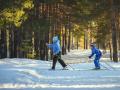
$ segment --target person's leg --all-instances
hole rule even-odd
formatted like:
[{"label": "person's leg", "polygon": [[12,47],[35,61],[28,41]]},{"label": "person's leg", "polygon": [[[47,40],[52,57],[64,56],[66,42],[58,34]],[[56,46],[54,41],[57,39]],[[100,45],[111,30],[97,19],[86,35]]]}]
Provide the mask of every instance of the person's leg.
[{"label": "person's leg", "polygon": [[95,57],[94,64],[95,64],[95,68],[100,68],[99,58],[100,59],[99,57]]},{"label": "person's leg", "polygon": [[61,67],[66,67],[67,66],[64,61],[60,58],[59,60],[58,58],[59,63],[63,66]]},{"label": "person's leg", "polygon": [[52,67],[51,69],[55,69],[56,64],[57,60],[57,56],[53,56],[53,60]]},{"label": "person's leg", "polygon": [[63,60],[61,58],[61,53],[57,54],[58,55],[58,59],[59,63],[63,66],[61,67],[66,67],[67,66]]},{"label": "person's leg", "polygon": [[98,63],[97,61],[98,64],[99,69],[100,67],[100,62],[99,62],[101,57],[98,57]]},{"label": "person's leg", "polygon": [[97,60],[95,58],[94,63],[96,69],[97,67]]}]

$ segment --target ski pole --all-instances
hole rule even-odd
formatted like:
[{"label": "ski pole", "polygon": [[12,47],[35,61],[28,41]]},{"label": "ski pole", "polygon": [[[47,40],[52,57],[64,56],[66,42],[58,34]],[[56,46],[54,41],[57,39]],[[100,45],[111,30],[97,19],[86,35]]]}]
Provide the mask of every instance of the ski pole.
[{"label": "ski pole", "polygon": [[100,63],[101,66],[109,70],[111,70],[109,68]]},{"label": "ski pole", "polygon": [[66,64],[69,66],[74,70],[76,69],[71,66],[72,65]]},{"label": "ski pole", "polygon": [[[111,69],[115,70],[117,69],[111,66],[111,65],[106,62],[104,62],[105,64],[111,68]],[[105,54],[104,52],[103,55]]]},{"label": "ski pole", "polygon": [[116,70],[116,69],[109,64],[105,62],[103,62],[111,68],[111,69]]},{"label": "ski pole", "polygon": [[[72,65],[67,64],[66,65],[70,67],[74,70],[76,69],[71,66]],[[59,60],[60,59],[62,58],[58,56]],[[65,62],[65,61],[64,60],[64,62]]]}]

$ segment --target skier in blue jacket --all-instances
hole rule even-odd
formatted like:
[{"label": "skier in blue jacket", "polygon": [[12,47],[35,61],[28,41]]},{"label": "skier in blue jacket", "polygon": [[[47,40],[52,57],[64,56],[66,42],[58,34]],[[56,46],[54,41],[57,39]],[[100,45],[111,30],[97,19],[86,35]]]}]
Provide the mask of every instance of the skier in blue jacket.
[{"label": "skier in blue jacket", "polygon": [[58,36],[54,36],[53,39],[53,43],[51,44],[47,44],[46,42],[47,47],[51,48],[53,52],[53,61],[52,68],[50,69],[55,70],[55,68],[57,60],[58,60],[61,65],[62,65],[63,69],[66,69],[67,67],[67,66],[63,60],[61,58],[61,51],[60,42],[58,38]]},{"label": "skier in blue jacket", "polygon": [[95,69],[100,69],[100,65],[99,61],[102,55],[101,51],[97,48],[96,48],[94,44],[89,45],[91,46],[91,48],[92,54],[88,57],[90,58],[95,55],[94,63],[95,65]]}]

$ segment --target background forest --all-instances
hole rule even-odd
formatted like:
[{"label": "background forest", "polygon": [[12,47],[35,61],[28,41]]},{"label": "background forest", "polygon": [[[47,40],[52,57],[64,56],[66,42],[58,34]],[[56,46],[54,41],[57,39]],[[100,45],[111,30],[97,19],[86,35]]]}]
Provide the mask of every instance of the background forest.
[{"label": "background forest", "polygon": [[52,52],[46,47],[45,43],[52,43],[52,38],[54,35],[58,35],[60,39],[61,42],[62,52],[63,55],[70,51],[72,49],[87,49],[91,48],[89,46],[91,42],[95,42],[98,47],[104,51],[109,50],[110,54],[110,58],[115,62],[118,62],[120,58],[118,58],[119,54],[120,46],[120,0],[0,0],[0,58],[32,58],[36,59],[47,60],[51,58]]}]

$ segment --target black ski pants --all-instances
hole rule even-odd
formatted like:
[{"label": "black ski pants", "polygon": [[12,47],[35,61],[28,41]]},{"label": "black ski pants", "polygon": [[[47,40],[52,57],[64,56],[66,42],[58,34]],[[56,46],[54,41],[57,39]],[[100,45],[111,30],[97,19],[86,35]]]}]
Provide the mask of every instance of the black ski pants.
[{"label": "black ski pants", "polygon": [[61,67],[66,67],[67,66],[63,60],[61,58],[61,52],[57,53],[59,54],[53,55],[53,58],[52,69],[55,69],[55,67],[58,59],[58,62],[63,66]]}]

